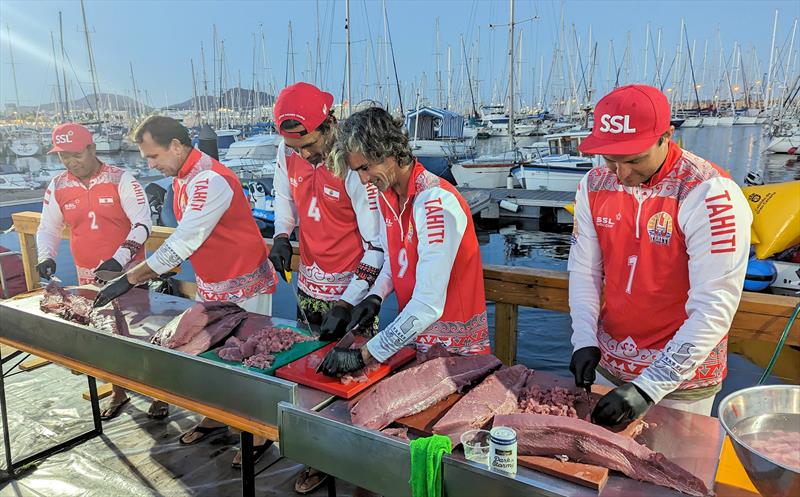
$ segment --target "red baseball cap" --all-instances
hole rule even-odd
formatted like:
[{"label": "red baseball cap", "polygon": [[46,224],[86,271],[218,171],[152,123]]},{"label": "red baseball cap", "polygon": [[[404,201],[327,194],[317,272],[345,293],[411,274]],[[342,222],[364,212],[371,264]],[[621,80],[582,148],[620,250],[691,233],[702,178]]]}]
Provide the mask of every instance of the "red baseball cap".
[{"label": "red baseball cap", "polygon": [[[303,82],[298,82],[283,89],[277,98],[274,109],[275,122],[279,132],[282,136],[297,138],[313,131],[327,118],[334,100],[333,94],[322,91],[313,85]],[[289,132],[281,129],[281,124],[287,120],[295,120],[301,123],[306,131],[298,133]]]},{"label": "red baseball cap", "polygon": [[594,121],[592,133],[584,139],[578,147],[582,153],[613,155],[631,155],[640,153],[652,146],[670,127],[670,106],[666,96],[659,89],[645,85],[628,85],[616,89],[602,98],[597,104],[594,110]]},{"label": "red baseball cap", "polygon": [[76,123],[65,123],[54,128],[52,135],[52,142],[54,146],[48,153],[67,152],[82,152],[85,148],[93,143],[93,134],[85,127]]}]

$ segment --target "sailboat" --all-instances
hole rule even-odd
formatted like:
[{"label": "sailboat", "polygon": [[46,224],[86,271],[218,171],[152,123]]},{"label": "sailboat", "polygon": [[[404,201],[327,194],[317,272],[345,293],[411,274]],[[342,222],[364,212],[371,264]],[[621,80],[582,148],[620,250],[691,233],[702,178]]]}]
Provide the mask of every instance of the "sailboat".
[{"label": "sailboat", "polygon": [[41,148],[38,131],[30,128],[18,128],[10,133],[10,143],[9,148],[19,157],[29,157],[38,154]]}]

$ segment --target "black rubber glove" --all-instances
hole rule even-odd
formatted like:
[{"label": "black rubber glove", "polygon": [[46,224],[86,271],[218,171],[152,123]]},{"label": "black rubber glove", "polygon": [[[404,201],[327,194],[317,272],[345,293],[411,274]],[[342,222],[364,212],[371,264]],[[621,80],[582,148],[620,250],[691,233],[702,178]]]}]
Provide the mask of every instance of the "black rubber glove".
[{"label": "black rubber glove", "polygon": [[37,264],[36,269],[40,277],[43,279],[50,280],[51,276],[55,274],[56,270],[56,263],[53,259],[49,258]]},{"label": "black rubber glove", "polygon": [[103,307],[115,299],[127,292],[135,286],[128,281],[127,273],[125,273],[107,283],[99,292],[94,302],[93,307]]},{"label": "black rubber glove", "polygon": [[320,368],[323,374],[333,377],[337,377],[349,373],[356,371],[365,367],[365,364],[360,349],[338,348],[334,347],[325,357]]},{"label": "black rubber glove", "polygon": [[121,273],[123,269],[121,264],[113,257],[101,263],[95,270],[95,280],[98,282],[105,283],[106,281],[96,276],[97,271],[106,271],[116,273]]},{"label": "black rubber glove", "polygon": [[325,315],[320,328],[320,335],[319,340],[328,341],[338,340],[344,336],[347,330],[348,324],[351,319],[351,311],[342,305],[333,305]]},{"label": "black rubber glove", "polygon": [[291,260],[293,252],[288,237],[281,236],[273,239],[273,244],[268,257],[278,274],[286,281],[285,272],[287,271],[291,271]]},{"label": "black rubber glove", "polygon": [[349,323],[347,326],[347,330],[351,330],[357,326],[362,330],[366,330],[373,325],[373,321],[380,311],[382,300],[378,295],[369,295],[350,311],[351,318]]},{"label": "black rubber glove", "polygon": [[591,415],[592,422],[599,425],[610,427],[628,424],[632,421],[644,415],[653,404],[648,395],[632,383],[627,383],[616,388],[601,398],[598,402]]},{"label": "black rubber glove", "polygon": [[601,355],[599,348],[591,346],[579,349],[574,352],[571,358],[569,369],[574,376],[576,386],[585,389],[589,391],[596,378],[596,368],[599,363]]}]

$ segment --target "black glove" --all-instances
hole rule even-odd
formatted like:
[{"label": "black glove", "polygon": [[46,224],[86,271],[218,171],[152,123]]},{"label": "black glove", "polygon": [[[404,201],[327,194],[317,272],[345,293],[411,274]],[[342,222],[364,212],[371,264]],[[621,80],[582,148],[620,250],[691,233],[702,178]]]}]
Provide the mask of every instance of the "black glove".
[{"label": "black glove", "polygon": [[321,372],[327,376],[336,377],[362,369],[365,365],[360,349],[338,348],[334,347],[325,357],[320,367]]},{"label": "black glove", "polygon": [[330,341],[340,339],[346,333],[348,324],[351,318],[351,311],[342,305],[333,305],[325,315],[320,328],[321,333],[319,339],[325,341]]},{"label": "black glove", "polygon": [[94,302],[93,307],[103,307],[115,299],[127,292],[135,286],[128,281],[127,273],[123,273],[123,274],[107,283],[99,292]]},{"label": "black glove", "polygon": [[103,283],[107,281],[97,277],[96,273],[99,271],[106,271],[114,273],[121,273],[123,269],[121,264],[113,257],[101,263],[95,270],[95,281]]},{"label": "black glove", "polygon": [[56,270],[56,263],[53,259],[49,258],[37,264],[36,269],[40,277],[43,279],[50,280],[51,276],[55,274]]},{"label": "black glove", "polygon": [[291,271],[291,261],[293,252],[288,237],[281,236],[273,239],[273,244],[268,257],[278,274],[286,281],[285,271]]},{"label": "black glove", "polygon": [[599,400],[591,415],[592,422],[599,425],[610,427],[625,425],[642,416],[654,404],[648,395],[632,383],[626,383],[609,392]]},{"label": "black glove", "polygon": [[382,300],[378,295],[369,295],[350,311],[351,319],[346,329],[351,330],[357,326],[362,330],[367,330],[373,323],[373,321],[380,311]]},{"label": "black glove", "polygon": [[599,347],[590,346],[578,349],[572,355],[569,369],[574,376],[576,386],[589,391],[596,378],[596,374],[595,370],[600,360],[601,354]]}]

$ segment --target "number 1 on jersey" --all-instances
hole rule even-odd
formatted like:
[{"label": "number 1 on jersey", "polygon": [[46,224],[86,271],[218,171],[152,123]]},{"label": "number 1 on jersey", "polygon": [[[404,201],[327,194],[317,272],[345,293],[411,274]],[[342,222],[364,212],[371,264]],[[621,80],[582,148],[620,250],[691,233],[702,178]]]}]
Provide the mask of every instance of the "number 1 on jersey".
[{"label": "number 1 on jersey", "polygon": [[627,294],[631,294],[632,288],[632,284],[635,272],[638,257],[634,255],[633,256],[629,256],[628,260],[628,264],[630,268],[630,272],[626,290],[625,290]]},{"label": "number 1 on jersey", "polygon": [[317,197],[313,196],[310,203],[307,216],[311,218],[318,222],[320,221],[321,217],[319,208],[317,204]]}]

